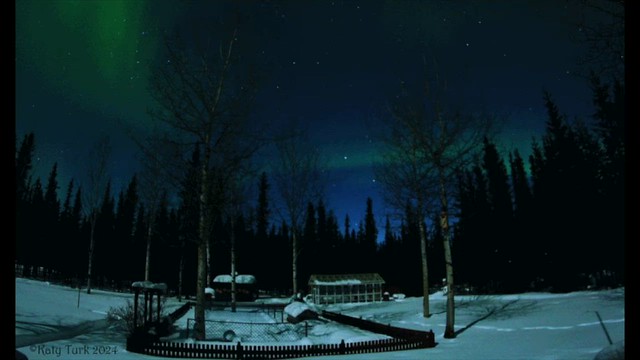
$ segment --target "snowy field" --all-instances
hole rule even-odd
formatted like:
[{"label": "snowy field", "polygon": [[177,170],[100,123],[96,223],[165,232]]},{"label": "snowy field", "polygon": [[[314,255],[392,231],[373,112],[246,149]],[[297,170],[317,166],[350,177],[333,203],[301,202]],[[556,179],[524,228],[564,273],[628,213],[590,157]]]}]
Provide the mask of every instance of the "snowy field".
[{"label": "snowy field", "polygon": [[[440,293],[431,295],[432,318],[424,319],[421,312],[421,297],[381,303],[334,305],[326,309],[402,327],[423,330],[433,329],[438,344],[435,348],[406,351],[316,358],[325,360],[342,359],[531,359],[593,359],[609,343],[595,312],[599,313],[614,344],[620,344],[624,339],[625,312],[624,289],[593,292],[577,292],[566,294],[533,293],[499,296],[457,296],[456,329],[459,335],[454,339],[442,339],[445,323],[444,307],[446,298]],[[23,343],[17,349],[31,359],[160,359],[155,357],[129,353],[125,350],[125,335],[104,320],[110,307],[124,305],[133,295],[95,291],[90,295],[81,292],[80,307],[77,307],[77,290],[32,280],[16,279],[16,344]],[[308,337],[291,343],[302,344],[377,339],[383,336],[329,322],[313,321]],[[166,308],[176,308],[180,304],[173,299],[168,299]],[[184,324],[191,314],[187,313],[176,325]],[[218,319],[224,312],[209,315]],[[264,314],[252,314],[266,320]]]}]

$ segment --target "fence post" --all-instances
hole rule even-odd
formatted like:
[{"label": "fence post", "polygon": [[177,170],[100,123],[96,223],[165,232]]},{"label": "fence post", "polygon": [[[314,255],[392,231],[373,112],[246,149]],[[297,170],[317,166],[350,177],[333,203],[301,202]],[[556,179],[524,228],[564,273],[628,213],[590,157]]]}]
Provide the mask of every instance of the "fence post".
[{"label": "fence post", "polygon": [[340,344],[339,347],[339,352],[342,356],[343,355],[346,353],[346,348],[345,344],[344,339],[342,339]]},{"label": "fence post", "polygon": [[236,358],[239,359],[243,359],[243,349],[241,343],[242,342],[238,342],[237,344],[236,351]]}]

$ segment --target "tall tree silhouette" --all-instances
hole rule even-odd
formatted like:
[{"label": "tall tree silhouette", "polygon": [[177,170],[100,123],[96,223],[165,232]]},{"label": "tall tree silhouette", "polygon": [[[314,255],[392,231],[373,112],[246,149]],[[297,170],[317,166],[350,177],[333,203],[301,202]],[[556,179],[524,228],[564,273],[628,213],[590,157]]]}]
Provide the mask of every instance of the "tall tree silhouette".
[{"label": "tall tree silhouette", "polygon": [[[164,45],[167,61],[154,68],[151,79],[151,94],[158,104],[151,116],[168,129],[161,138],[167,139],[166,145],[184,145],[179,152],[182,156],[193,149],[193,145],[200,146],[201,159],[199,199],[198,264],[195,321],[195,337],[200,340],[204,339],[204,324],[205,290],[207,278],[207,249],[210,243],[210,228],[215,209],[226,206],[220,202],[224,197],[214,193],[225,186],[212,188],[211,184],[221,184],[249,159],[261,144],[256,135],[261,129],[248,126],[247,119],[256,90],[255,82],[251,72],[234,71],[240,60],[235,53],[238,48],[238,39],[241,35],[237,27],[228,32],[224,30],[217,32],[230,35],[218,45],[200,44],[194,48],[185,46],[177,36],[165,38]],[[209,54],[204,49],[220,49],[219,53]]]},{"label": "tall tree silhouette", "polygon": [[19,201],[25,199],[29,191],[30,180],[32,165],[33,154],[35,150],[35,137],[32,131],[31,133],[25,135],[21,143],[19,151],[16,152],[15,166],[16,174],[16,196]]},{"label": "tall tree silhouette", "polygon": [[307,205],[319,196],[320,182],[320,172],[319,153],[313,148],[309,147],[304,133],[292,126],[292,132],[285,135],[283,140],[277,143],[278,155],[279,159],[274,171],[275,181],[279,195],[282,200],[283,206],[282,219],[288,222],[288,228],[290,235],[292,260],[292,289],[294,294],[298,293],[299,280],[298,275],[298,261],[301,250],[299,243],[302,231],[304,213]]},{"label": "tall tree silhouette", "polygon": [[87,294],[91,294],[91,282],[93,274],[93,266],[95,242],[95,231],[101,204],[101,197],[107,185],[108,177],[108,161],[111,151],[110,141],[108,137],[101,137],[93,146],[89,152],[87,168],[88,170],[88,181],[85,192],[83,192],[83,204],[82,208],[89,223],[90,228],[89,236],[88,257],[87,280]]},{"label": "tall tree silhouette", "polygon": [[126,189],[120,192],[117,206],[115,224],[115,238],[117,250],[115,256],[122,256],[127,262],[122,266],[115,268],[118,270],[115,275],[118,280],[134,280],[131,276],[134,270],[133,266],[136,262],[133,249],[134,249],[133,239],[135,217],[139,199],[138,190],[138,179],[135,174],[131,179]]},{"label": "tall tree silhouette", "polygon": [[30,225],[30,212],[33,209],[30,201],[30,184],[33,154],[35,150],[34,137],[34,133],[29,133],[23,137],[19,150],[17,150],[15,155],[16,189],[16,259],[19,264],[25,266],[23,272],[26,273],[32,264],[33,258],[32,254],[33,248],[33,229]]},{"label": "tall tree silhouette", "polygon": [[376,226],[375,218],[373,212],[373,204],[372,200],[369,196],[366,201],[366,207],[364,223],[364,240],[362,248],[364,260],[367,272],[371,272],[375,270],[375,259],[377,247],[378,230]]},{"label": "tall tree silhouette", "polygon": [[494,144],[485,138],[484,141],[483,168],[486,174],[487,182],[487,191],[490,209],[490,222],[484,225],[492,229],[492,241],[487,245],[491,246],[491,259],[486,259],[495,266],[495,272],[489,276],[501,285],[503,291],[505,286],[514,286],[513,282],[518,282],[517,278],[511,278],[514,274],[513,264],[517,260],[513,258],[513,251],[523,244],[513,244],[512,227],[513,213],[511,192],[510,192],[506,167]]},{"label": "tall tree silhouette", "polygon": [[[58,267],[57,258],[64,255],[61,244],[59,242],[62,237],[61,230],[59,226],[60,208],[60,203],[57,194],[58,187],[57,172],[58,165],[55,162],[48,177],[44,198],[44,216],[41,220],[43,228],[47,229],[47,235],[43,242],[41,251],[48,255],[45,258],[43,265],[47,267],[49,271]],[[55,269],[59,271],[61,269]]]}]

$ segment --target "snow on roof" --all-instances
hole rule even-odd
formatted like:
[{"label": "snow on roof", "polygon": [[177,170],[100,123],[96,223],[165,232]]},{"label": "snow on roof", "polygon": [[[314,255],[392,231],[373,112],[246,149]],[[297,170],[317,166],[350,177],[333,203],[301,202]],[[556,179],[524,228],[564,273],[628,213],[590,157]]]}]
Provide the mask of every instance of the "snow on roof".
[{"label": "snow on roof", "polygon": [[284,312],[288,315],[294,318],[298,317],[300,314],[307,310],[313,311],[310,307],[310,306],[305,303],[298,301],[294,301],[288,305],[284,308]]},{"label": "snow on roof", "polygon": [[311,275],[308,284],[311,285],[352,285],[375,284],[384,284],[385,282],[381,276],[377,273],[363,273],[361,274],[315,274]]},{"label": "snow on roof", "polygon": [[[252,284],[256,283],[256,281],[255,276],[251,275],[236,275],[236,280],[235,278],[236,283],[241,284]],[[213,280],[214,283],[231,283],[232,279],[231,275],[217,275]]]},{"label": "snow on roof", "polygon": [[131,284],[132,288],[153,289],[163,291],[163,292],[167,290],[167,285],[164,283],[155,283],[148,281],[137,281]]}]

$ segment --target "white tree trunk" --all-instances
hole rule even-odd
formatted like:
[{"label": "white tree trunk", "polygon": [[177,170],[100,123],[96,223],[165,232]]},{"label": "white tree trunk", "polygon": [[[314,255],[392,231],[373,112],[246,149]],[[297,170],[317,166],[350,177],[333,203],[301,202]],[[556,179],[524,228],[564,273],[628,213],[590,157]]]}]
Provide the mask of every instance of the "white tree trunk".
[{"label": "white tree trunk", "polygon": [[423,294],[423,317],[428,318],[432,315],[430,313],[429,296],[429,284],[428,277],[427,254],[427,242],[425,225],[422,216],[419,216],[420,247],[421,255],[422,276]]},{"label": "white tree trunk", "polygon": [[296,231],[292,229],[292,278],[293,292],[294,296],[297,295],[298,291],[297,284],[297,263],[298,255],[297,242]]},{"label": "white tree trunk", "polygon": [[235,236],[235,229],[234,222],[232,219],[231,224],[231,232],[230,236],[231,248],[231,311],[236,313],[236,269]]},{"label": "white tree trunk", "polygon": [[197,276],[196,295],[195,318],[194,334],[196,340],[205,340],[205,296],[207,264],[206,265],[207,255],[207,244],[208,240],[207,223],[207,212],[208,201],[207,197],[208,191],[208,168],[211,155],[211,149],[209,146],[209,141],[208,137],[204,143],[206,144],[201,173],[201,179],[200,200],[199,205],[200,209],[199,228],[199,235],[197,251]]},{"label": "white tree trunk", "polygon": [[184,243],[181,247],[181,252],[179,262],[178,284],[178,291],[177,298],[178,296],[178,301],[182,301],[183,276],[184,266]]},{"label": "white tree trunk", "polygon": [[198,245],[197,266],[197,281],[196,292],[195,323],[194,329],[195,335],[195,339],[201,341],[205,339],[205,287],[206,275],[205,271],[206,253],[206,248],[203,242]]},{"label": "white tree trunk", "polygon": [[450,235],[448,215],[448,201],[446,193],[445,180],[441,171],[440,178],[440,198],[442,210],[440,221],[443,234],[443,244],[446,270],[447,290],[446,326],[444,336],[446,338],[455,338],[455,315],[454,292],[454,283],[452,257],[450,242]]},{"label": "white tree trunk", "polygon": [[150,281],[150,267],[151,261],[150,263],[151,255],[151,243],[152,225],[149,223],[147,231],[146,255],[145,260],[145,273],[144,280],[146,281]]},{"label": "white tree trunk", "polygon": [[208,240],[206,243],[206,283],[208,287],[211,283],[211,272],[210,270],[211,266],[211,262],[210,264],[211,258],[210,243]]},{"label": "white tree trunk", "polygon": [[95,215],[92,215],[93,219],[91,220],[90,229],[90,239],[88,255],[88,260],[87,283],[87,294],[91,294],[91,288],[92,268],[93,262],[94,244],[94,240],[95,226],[96,220]]}]

